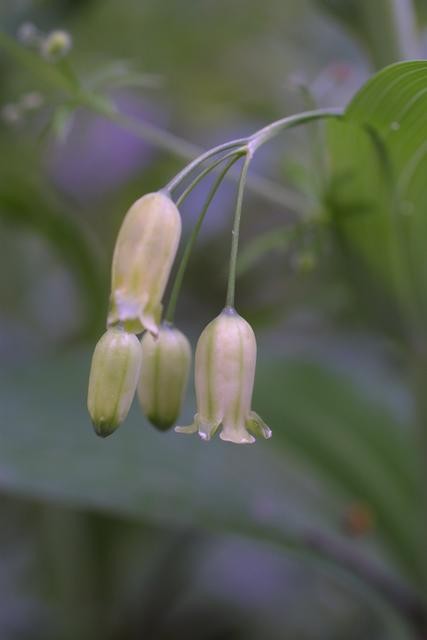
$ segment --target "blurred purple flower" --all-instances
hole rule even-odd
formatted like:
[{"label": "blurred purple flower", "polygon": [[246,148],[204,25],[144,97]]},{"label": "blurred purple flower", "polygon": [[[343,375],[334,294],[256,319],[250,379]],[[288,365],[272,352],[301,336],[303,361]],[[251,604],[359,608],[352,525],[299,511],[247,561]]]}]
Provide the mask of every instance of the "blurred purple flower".
[{"label": "blurred purple flower", "polygon": [[[82,203],[99,199],[117,188],[150,163],[155,153],[154,149],[142,140],[111,121],[82,111],[77,111],[74,116],[71,130],[64,141],[56,140],[49,149],[46,160],[48,173],[57,187],[76,200]],[[163,111],[149,107],[129,94],[121,94],[115,103],[121,112],[138,119],[145,119],[158,125],[164,125],[166,118]]]}]

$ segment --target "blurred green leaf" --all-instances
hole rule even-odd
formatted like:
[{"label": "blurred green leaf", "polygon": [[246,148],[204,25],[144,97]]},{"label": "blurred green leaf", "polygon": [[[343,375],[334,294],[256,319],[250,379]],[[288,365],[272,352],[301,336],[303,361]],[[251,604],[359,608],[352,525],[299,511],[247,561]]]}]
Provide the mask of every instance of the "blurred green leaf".
[{"label": "blurred green leaf", "polygon": [[[326,199],[326,207],[331,213],[340,237],[346,244],[346,248],[357,254],[362,272],[373,275],[377,288],[395,299],[408,322],[424,335],[427,318],[427,300],[425,283],[427,278],[427,255],[425,249],[425,239],[427,235],[427,188],[425,178],[427,167],[427,62],[417,61],[397,64],[387,68],[372,78],[358,93],[348,106],[343,123],[329,123],[329,146],[333,178]],[[355,204],[364,201],[363,216],[355,210]],[[366,278],[362,286],[369,288]]]},{"label": "blurred green leaf", "polygon": [[[3,411],[0,439],[0,482],[3,489],[44,499],[52,499],[167,524],[195,524],[292,541],[300,528],[316,526],[322,530],[340,531],[347,506],[362,498],[373,511],[376,519],[376,540],[393,551],[396,560],[418,573],[417,505],[410,437],[386,410],[365,401],[350,380],[323,367],[295,362],[281,363],[260,372],[258,388],[262,399],[255,404],[273,428],[274,440],[251,447],[233,447],[216,440],[208,445],[195,438],[179,437],[173,433],[161,434],[146,425],[138,412],[134,411],[119,433],[103,442],[93,434],[85,406],[89,356],[77,355],[12,373],[3,371],[0,380],[0,401]],[[301,453],[322,472],[335,491],[324,491],[304,466],[302,471],[285,452],[291,447]]]},{"label": "blurred green leaf", "polygon": [[35,179],[27,177],[22,173],[18,173],[4,169],[0,174],[0,218],[12,225],[30,230],[41,236],[58,255],[59,259],[68,266],[76,281],[83,296],[87,310],[87,324],[84,332],[88,335],[93,335],[101,327],[105,304],[104,297],[104,285],[101,278],[100,264],[85,228],[64,211],[64,207],[53,198],[49,199],[41,186]]},{"label": "blurred green leaf", "polygon": [[[414,0],[375,0],[344,0],[316,0],[318,6],[325,10],[342,22],[347,29],[359,39],[369,54],[375,67],[379,68],[396,61],[418,57],[420,50],[419,34],[417,30]],[[377,27],[381,23],[381,30]]]},{"label": "blurred green leaf", "polygon": [[275,250],[282,253],[287,251],[292,241],[298,233],[298,229],[296,225],[295,227],[276,228],[258,235],[248,244],[242,250],[239,255],[237,269],[240,276],[252,268],[267,254]]},{"label": "blurred green leaf", "polygon": [[62,142],[66,140],[72,128],[75,114],[75,106],[65,104],[59,106],[53,111],[51,120],[42,134],[42,137],[47,136],[52,131],[55,136]]},{"label": "blurred green leaf", "polygon": [[142,72],[136,69],[132,61],[118,60],[110,64],[106,65],[98,71],[92,74],[84,80],[84,84],[92,90],[107,89],[122,87],[139,87],[149,89],[157,89],[162,87],[164,83],[163,79],[158,75]]},{"label": "blurred green leaf", "polygon": [[42,83],[43,87],[58,90],[68,93],[74,91],[74,85],[60,69],[53,64],[48,63],[33,51],[26,49],[4,32],[0,30],[0,48],[22,65],[28,69],[32,76]]},{"label": "blurred green leaf", "polygon": [[117,434],[105,441],[95,437],[86,408],[87,380],[91,358],[87,353],[55,359],[43,365],[1,374],[0,402],[4,410],[0,436],[0,482],[4,489],[33,495],[40,498],[55,498],[82,506],[100,508],[114,513],[163,522],[187,523],[192,521],[248,529],[292,527],[294,521],[327,525],[339,518],[340,502],[323,494],[308,478],[305,487],[300,485],[291,459],[284,466],[282,457],[267,443],[251,447],[232,447],[215,440],[208,446],[197,438],[178,436],[172,432],[162,434],[146,424],[137,406]]},{"label": "blurred green leaf", "polygon": [[389,552],[412,577],[422,579],[424,570],[420,558],[423,543],[422,532],[423,516],[420,507],[420,495],[415,433],[391,417],[391,411],[369,400],[357,389],[349,376],[340,376],[319,365],[295,361],[284,366],[280,364],[268,368],[258,379],[259,409],[275,430],[275,436],[282,439],[287,446],[300,453],[330,484],[334,491],[346,497],[348,504],[361,502],[373,511],[376,529]]}]

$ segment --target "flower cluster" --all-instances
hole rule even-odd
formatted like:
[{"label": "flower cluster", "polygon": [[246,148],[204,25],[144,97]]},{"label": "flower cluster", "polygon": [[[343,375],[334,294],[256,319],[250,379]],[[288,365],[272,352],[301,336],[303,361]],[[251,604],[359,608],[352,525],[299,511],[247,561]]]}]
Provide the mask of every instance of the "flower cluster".
[{"label": "flower cluster", "polygon": [[[104,437],[110,435],[126,417],[136,392],[145,417],[159,430],[166,431],[175,424],[180,414],[191,364],[191,346],[185,335],[162,317],[162,300],[180,240],[181,220],[178,208],[167,193],[159,192],[145,195],[134,203],[127,213],[118,234],[112,263],[111,294],[106,333],[99,340],[93,356],[89,382],[88,407],[96,433]],[[236,443],[253,443],[256,435],[269,438],[272,432],[251,408],[256,359],[256,342],[252,327],[229,306],[203,330],[198,342],[195,359],[195,384],[198,409],[192,426],[175,428],[178,433],[198,433],[203,440],[209,440],[219,429],[221,439]],[[142,334],[141,340],[134,334]]]}]

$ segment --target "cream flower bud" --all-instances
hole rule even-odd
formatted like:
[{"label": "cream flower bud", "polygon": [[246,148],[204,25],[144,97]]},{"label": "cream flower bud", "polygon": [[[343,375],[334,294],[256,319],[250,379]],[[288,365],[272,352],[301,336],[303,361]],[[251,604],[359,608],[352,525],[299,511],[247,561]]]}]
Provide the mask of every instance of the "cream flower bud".
[{"label": "cream flower bud", "polygon": [[187,383],[191,360],[191,346],[185,335],[168,323],[163,323],[160,327],[158,338],[154,338],[150,333],[145,333],[141,341],[142,351],[142,361],[138,391],[139,400],[144,413],[150,422],[160,430],[167,430],[175,423],[180,413]]},{"label": "cream flower bud", "polygon": [[252,443],[256,440],[251,433],[267,438],[271,437],[271,431],[258,415],[251,410],[251,404],[256,362],[256,342],[254,333],[250,325],[232,308],[228,307],[205,328],[198,341],[195,358],[195,384],[198,411],[195,416],[193,424],[186,427],[175,427],[178,433],[198,433],[203,440],[209,440],[221,426],[220,439],[236,443]]},{"label": "cream flower bud", "polygon": [[56,61],[68,54],[72,47],[72,40],[71,36],[67,31],[61,30],[55,30],[45,35],[47,36],[41,40],[41,53],[48,61]]},{"label": "cream flower bud", "polygon": [[141,346],[137,337],[118,328],[109,328],[97,343],[93,356],[89,380],[88,399],[88,408],[96,433],[103,437],[110,435],[127,416],[136,390],[141,364]]},{"label": "cream flower bud", "polygon": [[109,326],[121,321],[127,330],[138,333],[146,329],[154,335],[158,335],[158,325],[161,314],[161,301],[178,247],[181,231],[181,219],[177,207],[169,197],[159,192],[145,195],[134,203],[126,214],[117,238],[112,265],[112,289],[108,322]]}]

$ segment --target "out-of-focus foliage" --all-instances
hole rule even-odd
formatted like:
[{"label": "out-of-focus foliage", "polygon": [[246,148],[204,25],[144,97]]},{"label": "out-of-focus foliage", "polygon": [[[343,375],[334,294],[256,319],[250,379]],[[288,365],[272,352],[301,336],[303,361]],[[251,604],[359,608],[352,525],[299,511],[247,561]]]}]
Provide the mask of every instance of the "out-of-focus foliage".
[{"label": "out-of-focus foliage", "polygon": [[[419,57],[421,51],[416,9],[418,9],[421,17],[425,8],[424,2],[418,2],[417,6],[410,0],[400,0],[391,2],[387,0],[378,0],[374,3],[367,0],[349,0],[345,2],[338,0],[316,0],[320,7],[327,10],[330,14],[341,21],[346,28],[358,38],[366,49],[375,66],[379,68],[385,65],[403,58],[409,59]],[[382,28],[377,28],[380,23]],[[390,11],[392,4],[394,9]]]},{"label": "out-of-focus foliage", "polygon": [[421,340],[425,334],[427,305],[425,285],[427,276],[427,264],[424,241],[427,229],[425,212],[426,190],[425,177],[427,166],[426,142],[427,136],[426,106],[427,64],[423,62],[401,63],[390,67],[370,82],[349,105],[344,123],[331,125],[330,134],[333,175],[327,200],[339,235],[347,246],[347,258],[353,245],[361,260],[352,266],[354,272],[369,272],[377,283],[377,289],[394,300],[396,315],[400,313],[403,323]]}]

